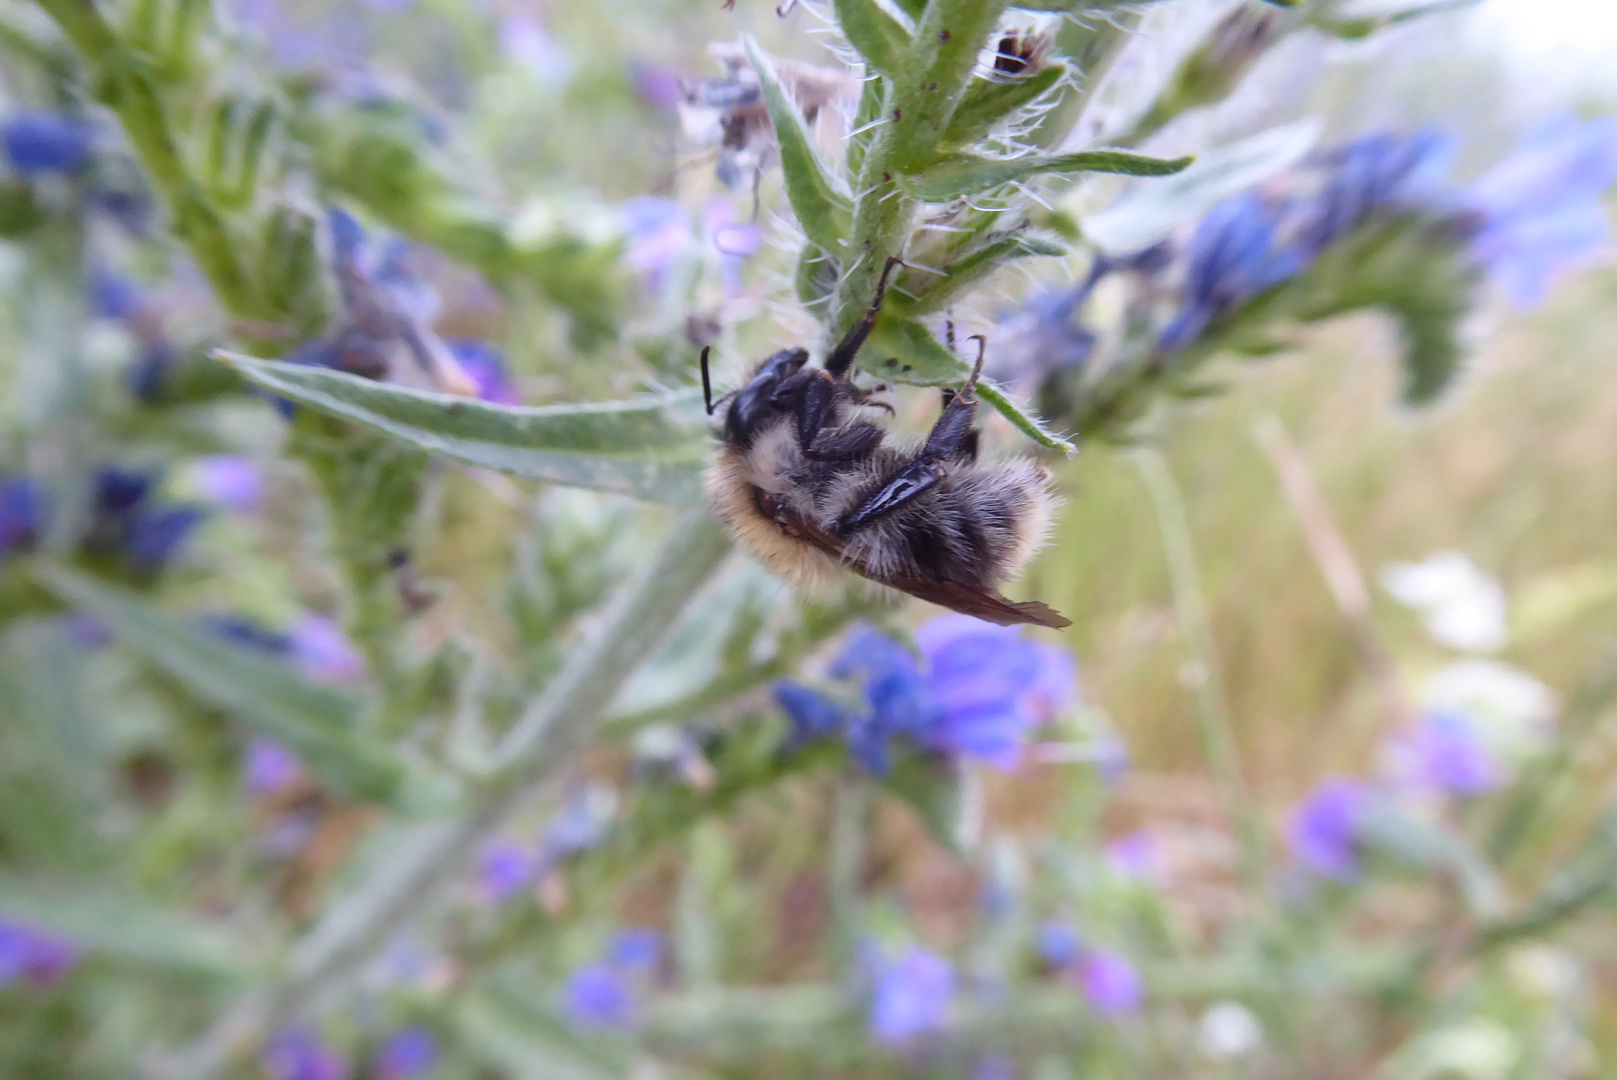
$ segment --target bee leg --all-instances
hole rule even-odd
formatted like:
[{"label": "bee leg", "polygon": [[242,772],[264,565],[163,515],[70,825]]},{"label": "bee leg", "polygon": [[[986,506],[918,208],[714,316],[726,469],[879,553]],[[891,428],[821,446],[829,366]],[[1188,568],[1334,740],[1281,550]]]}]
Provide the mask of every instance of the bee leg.
[{"label": "bee leg", "polygon": [[804,450],[804,456],[810,460],[826,462],[848,462],[868,457],[882,442],[885,433],[878,425],[867,423],[857,423],[838,431],[827,433]]},{"label": "bee leg", "polygon": [[974,427],[976,407],[975,388],[981,374],[983,355],[981,348],[972,375],[964,387],[951,398],[915,458],[857,507],[842,517],[837,524],[838,534],[844,536],[901,507],[939,482],[944,474],[943,461],[975,461],[978,445],[978,434]]},{"label": "bee leg", "polygon": [[848,330],[846,334],[827,357],[824,367],[833,377],[841,378],[846,375],[864,342],[873,329],[884,299],[890,275],[895,266],[901,265],[901,260],[896,257],[890,257],[884,266],[873,301],[864,316]]}]

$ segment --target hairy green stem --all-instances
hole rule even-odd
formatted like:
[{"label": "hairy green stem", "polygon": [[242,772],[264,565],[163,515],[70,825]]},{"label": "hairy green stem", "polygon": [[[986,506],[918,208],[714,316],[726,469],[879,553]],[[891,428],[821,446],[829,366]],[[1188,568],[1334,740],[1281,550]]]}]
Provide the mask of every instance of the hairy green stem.
[{"label": "hairy green stem", "polygon": [[89,68],[96,97],[116,113],[134,151],[173,218],[173,234],[183,242],[227,310],[234,316],[273,322],[275,315],[252,288],[247,270],[238,257],[241,246],[184,161],[176,135],[169,126],[150,69],[152,60],[126,45],[91,0],[38,0],[39,5],[56,23]]},{"label": "hairy green stem", "polygon": [[448,887],[459,879],[482,844],[499,831],[525,802],[571,768],[599,731],[605,709],[632,672],[650,654],[690,600],[730,551],[728,538],[705,508],[688,512],[672,527],[658,554],[615,599],[598,628],[519,721],[502,749],[500,767],[485,780],[469,811],[457,821],[415,827],[403,845],[404,854],[330,908],[293,952],[290,973],[281,985],[248,998],[221,1021],[182,1061],[175,1074],[193,1080],[223,1076],[235,1060],[265,1035],[297,1015],[317,1010],[352,981],[390,939],[440,902]]},{"label": "hairy green stem", "polygon": [[914,225],[917,203],[900,192],[897,181],[902,174],[923,168],[936,152],[941,137],[971,79],[977,54],[1007,6],[1007,0],[933,0],[917,21],[916,30],[884,99],[882,124],[867,151],[855,186],[856,200],[850,236],[844,248],[844,267],[832,314],[837,332],[846,331],[867,309],[887,259],[902,254]]}]

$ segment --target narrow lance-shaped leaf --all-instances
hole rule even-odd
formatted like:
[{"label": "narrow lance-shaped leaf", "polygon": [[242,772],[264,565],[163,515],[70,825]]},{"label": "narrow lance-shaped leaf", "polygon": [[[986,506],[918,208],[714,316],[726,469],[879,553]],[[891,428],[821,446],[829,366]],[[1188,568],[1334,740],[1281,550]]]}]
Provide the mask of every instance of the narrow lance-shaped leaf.
[{"label": "narrow lance-shaped leaf", "polygon": [[1028,104],[1055,87],[1066,74],[1066,67],[1053,64],[1025,77],[1000,81],[980,79],[970,85],[952,117],[941,141],[944,146],[965,146],[980,139],[1016,110]]},{"label": "narrow lance-shaped leaf", "polygon": [[894,308],[911,314],[923,314],[939,310],[962,291],[1014,259],[1036,256],[1060,257],[1068,251],[1057,235],[1041,230],[1018,230],[967,253],[944,268],[940,274],[921,279],[924,284],[914,290],[914,299],[903,298],[902,303],[894,302]]},{"label": "narrow lance-shaped leaf", "polygon": [[991,159],[962,153],[946,156],[917,174],[899,179],[900,187],[912,197],[931,202],[947,202],[1007,183],[1028,180],[1040,175],[1094,172],[1138,176],[1162,176],[1174,174],[1188,167],[1194,159],[1190,157],[1168,160],[1116,150],[1099,150],[1056,155],[1033,154],[1010,159]]},{"label": "narrow lance-shaped leaf", "polygon": [[872,0],[836,0],[836,16],[843,34],[874,70],[890,77],[894,77],[910,39],[908,32]]},{"label": "narrow lance-shaped leaf", "polygon": [[1200,155],[1193,166],[1172,177],[1145,184],[1107,208],[1082,219],[1081,225],[1084,237],[1112,254],[1138,251],[1169,235],[1174,230],[1198,219],[1222,200],[1250,189],[1298,163],[1316,143],[1321,125],[1311,119],[1268,130]]},{"label": "narrow lance-shaped leaf", "polygon": [[[927,327],[915,320],[882,320],[861,353],[863,369],[895,382],[926,386],[959,386],[970,376],[971,365],[940,343]],[[1051,431],[1035,417],[1023,411],[999,387],[984,379],[978,386],[978,395],[997,410],[1020,431],[1039,445],[1069,455],[1076,453],[1076,447],[1068,440]]]},{"label": "narrow lance-shaped leaf", "polygon": [[46,889],[6,876],[0,876],[0,916],[21,921],[32,927],[64,937],[83,950],[110,958],[188,974],[221,977],[246,976],[251,968],[251,959],[219,929],[131,898],[109,894],[99,882],[95,888]]},{"label": "narrow lance-shaped leaf", "polygon": [[781,166],[788,197],[801,226],[810,240],[829,252],[839,252],[852,220],[851,198],[843,186],[824,166],[814,148],[801,112],[781,83],[772,63],[749,35],[743,43],[759,79],[763,98],[776,134],[781,156]]},{"label": "narrow lance-shaped leaf", "polygon": [[392,801],[399,792],[405,769],[382,749],[366,744],[353,734],[361,704],[350,695],[303,681],[292,667],[276,659],[260,656],[205,634],[155,608],[138,595],[62,567],[41,570],[40,579],[65,602],[96,619],[126,645],[139,652],[173,678],[247,728],[286,745],[320,778],[345,794],[374,801]]},{"label": "narrow lance-shaped leaf", "polygon": [[322,368],[259,359],[223,352],[215,355],[264,388],[340,418],[361,424],[420,448],[463,463],[548,482],[625,494],[657,502],[692,503],[700,501],[700,477],[707,450],[699,396],[687,393],[631,401],[536,407],[508,407],[381,383]]}]

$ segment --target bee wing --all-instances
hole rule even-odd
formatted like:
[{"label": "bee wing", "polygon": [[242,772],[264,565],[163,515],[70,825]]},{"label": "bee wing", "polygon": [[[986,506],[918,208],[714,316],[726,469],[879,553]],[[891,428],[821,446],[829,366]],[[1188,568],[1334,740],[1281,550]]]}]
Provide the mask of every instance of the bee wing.
[{"label": "bee wing", "polygon": [[1034,624],[1061,630],[1073,624],[1070,620],[1040,601],[1013,602],[993,590],[981,589],[959,582],[900,575],[877,576],[857,561],[847,557],[844,546],[839,540],[800,516],[794,514],[779,522],[791,533],[813,544],[839,560],[850,570],[868,579],[954,611],[1003,626]]}]

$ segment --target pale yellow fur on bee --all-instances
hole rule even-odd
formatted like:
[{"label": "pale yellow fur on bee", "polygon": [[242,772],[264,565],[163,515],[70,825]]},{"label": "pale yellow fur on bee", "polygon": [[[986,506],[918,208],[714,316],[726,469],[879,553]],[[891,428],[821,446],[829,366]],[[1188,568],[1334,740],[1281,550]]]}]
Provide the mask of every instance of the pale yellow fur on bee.
[{"label": "pale yellow fur on bee", "polygon": [[726,447],[707,472],[705,483],[708,498],[716,514],[729,526],[741,548],[770,571],[799,589],[823,593],[840,583],[842,568],[839,561],[807,543],[785,535],[778,524],[761,515],[753,502],[754,487],[769,488],[749,465],[745,453]]}]

